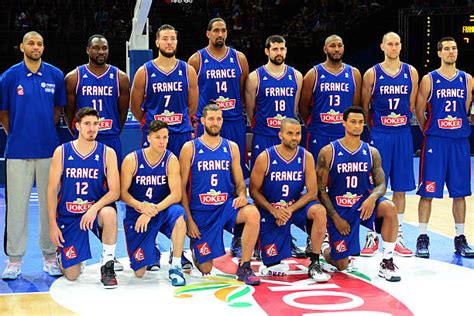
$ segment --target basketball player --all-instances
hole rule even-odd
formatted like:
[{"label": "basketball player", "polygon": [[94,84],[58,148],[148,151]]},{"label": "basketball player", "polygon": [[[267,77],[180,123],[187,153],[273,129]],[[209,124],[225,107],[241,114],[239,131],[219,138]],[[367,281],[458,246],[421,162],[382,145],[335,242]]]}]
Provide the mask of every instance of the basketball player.
[{"label": "basketball player", "polygon": [[103,248],[101,263],[101,281],[105,289],[118,287],[114,268],[114,261],[117,233],[117,217],[116,210],[109,205],[117,200],[120,194],[120,182],[115,151],[103,144],[94,140],[98,133],[100,116],[97,110],[89,107],[82,107],[77,113],[75,119],[75,127],[78,132],[78,139],[57,147],[52,158],[47,193],[47,200],[49,215],[50,236],[51,240],[58,248],[61,269],[68,280],[75,281],[81,273],[82,262],[91,258],[89,242],[89,230],[99,237],[102,242]]},{"label": "basketball player", "polygon": [[343,114],[343,126],[345,130],[345,137],[332,142],[321,150],[318,158],[317,173],[320,201],[326,208],[328,216],[328,225],[329,243],[323,243],[322,249],[326,261],[335,266],[339,271],[348,267],[349,256],[360,252],[359,235],[359,228],[361,224],[382,234],[383,246],[383,259],[380,264],[379,275],[389,281],[393,282],[401,280],[397,267],[393,262],[393,256],[397,235],[397,214],[394,203],[383,197],[386,191],[386,186],[379,151],[360,140],[364,125],[364,114],[361,107],[348,107]]},{"label": "basketball player", "polygon": [[202,135],[205,129],[200,122],[200,118],[204,107],[211,103],[215,103],[222,109],[223,113],[224,123],[222,127],[222,137],[226,138],[234,142],[238,145],[241,156],[241,167],[245,178],[248,178],[249,174],[246,164],[247,156],[245,120],[243,113],[243,103],[245,87],[245,83],[249,72],[248,62],[244,54],[232,48],[226,46],[227,30],[225,21],[220,18],[215,18],[209,21],[206,34],[209,40],[208,46],[198,51],[191,56],[188,62],[196,71],[198,75],[199,97],[198,107],[196,115],[198,120],[198,128],[197,135]]},{"label": "basketball player", "polygon": [[87,107],[92,107],[98,111],[100,116],[99,131],[96,140],[115,150],[120,167],[122,156],[122,150],[120,138],[120,134],[127,118],[130,92],[130,84],[128,76],[125,73],[114,66],[107,64],[109,52],[108,40],[102,35],[97,34],[91,36],[88,41],[86,51],[89,58],[88,63],[78,67],[66,75],[65,79],[68,104],[66,109],[65,116],[69,130],[73,136],[77,133],[74,130],[74,118],[76,113],[80,108]]},{"label": "basketball player", "polygon": [[[474,257],[474,251],[469,247],[464,234],[464,230],[466,211],[466,197],[471,195],[471,170],[469,136],[471,132],[467,115],[472,95],[472,76],[463,71],[456,69],[456,62],[458,54],[457,45],[454,39],[450,37],[444,37],[437,44],[438,55],[441,60],[441,67],[424,76],[421,82],[416,104],[416,115],[424,136],[424,140],[420,165],[420,172],[419,187],[417,193],[420,197],[418,209],[419,227],[419,234],[416,246],[416,257],[429,258],[429,238],[427,234],[427,228],[431,212],[432,198],[443,198],[443,190],[445,182],[449,192],[449,197],[453,199],[452,210],[455,224],[456,236],[454,240],[455,252],[465,257]],[[427,118],[424,117],[427,108]]]},{"label": "basketball player", "polygon": [[189,195],[183,194],[182,202],[186,212],[187,218],[188,234],[190,238],[196,266],[204,275],[211,272],[213,265],[213,259],[220,257],[225,254],[223,239],[223,230],[232,231],[235,224],[244,224],[242,239],[242,258],[236,273],[239,280],[251,285],[258,285],[261,281],[254,274],[250,266],[250,259],[258,236],[260,219],[257,208],[248,204],[246,196],[246,188],[240,165],[240,152],[236,144],[220,136],[223,120],[223,111],[216,105],[212,104],[204,107],[200,120],[205,129],[203,135],[185,144],[180,155],[180,163],[182,179],[182,190]]},{"label": "basketball player", "polygon": [[302,117],[307,124],[308,131],[307,144],[307,149],[312,153],[314,157],[318,157],[319,151],[325,146],[331,142],[344,136],[344,129],[342,123],[342,114],[345,109],[351,105],[356,106],[360,106],[361,88],[361,76],[359,70],[342,62],[344,51],[344,45],[342,39],[336,35],[332,35],[326,38],[323,50],[327,57],[325,62],[318,64],[308,71],[304,78],[299,110]]},{"label": "basketball player", "polygon": [[[393,194],[392,200],[397,208],[399,226],[395,253],[401,256],[412,256],[413,252],[404,245],[402,230],[403,217],[405,212],[405,192],[415,190],[415,184],[413,166],[413,143],[410,122],[414,110],[418,85],[418,73],[414,67],[401,62],[399,57],[401,49],[400,36],[392,31],[384,35],[380,46],[385,56],[384,61],[372,67],[364,74],[362,90],[362,106],[365,112],[368,126],[372,126],[370,137],[370,144],[377,148],[381,156],[386,182],[390,179],[391,187]],[[367,234],[365,247],[361,251],[361,256],[370,256],[375,255],[379,247],[379,241],[376,233],[371,231]]]},{"label": "basketball player", "polygon": [[180,151],[184,144],[191,139],[193,130],[190,119],[196,111],[198,95],[196,71],[185,62],[176,58],[178,39],[178,33],[172,25],[164,24],[156,31],[156,45],[158,49],[158,57],[146,63],[138,69],[133,81],[131,96],[131,111],[137,121],[142,122],[142,147],[147,147],[148,126],[154,120],[162,120],[168,124],[170,140],[167,147],[175,156],[179,156]]},{"label": "basketball player", "polygon": [[137,277],[141,278],[145,273],[148,265],[156,262],[155,240],[159,231],[172,240],[173,248],[172,263],[169,270],[169,278],[173,286],[182,286],[186,284],[182,271],[181,258],[186,230],[186,225],[184,219],[185,212],[182,206],[178,204],[181,200],[181,182],[178,159],[172,152],[166,149],[168,141],[168,128],[166,123],[160,120],[156,120],[149,123],[147,139],[149,147],[128,154],[123,163],[121,175],[121,198],[126,204],[126,215],[124,222],[126,241],[132,269]]},{"label": "basketball player", "polygon": [[[301,125],[295,118],[287,118],[282,121],[279,134],[280,144],[268,148],[258,156],[250,178],[250,195],[259,209],[262,220],[259,238],[262,250],[262,259],[265,266],[261,270],[264,275],[285,275],[290,267],[280,261],[291,256],[291,239],[290,224],[294,224],[306,231],[306,220],[310,219],[312,223],[311,231],[312,251],[309,255],[311,261],[308,270],[308,276],[319,282],[326,282],[331,277],[322,271],[319,261],[319,254],[326,230],[326,212],[324,208],[317,200],[317,183],[314,159],[311,154],[303,148],[298,146],[301,140]],[[306,186],[306,193],[302,193]]]}]

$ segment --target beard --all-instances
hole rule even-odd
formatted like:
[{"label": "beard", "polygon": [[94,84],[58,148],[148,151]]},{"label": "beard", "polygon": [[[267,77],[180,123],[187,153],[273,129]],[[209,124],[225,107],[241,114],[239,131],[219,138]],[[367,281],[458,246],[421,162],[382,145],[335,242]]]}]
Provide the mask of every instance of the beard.
[{"label": "beard", "polygon": [[337,63],[341,61],[343,57],[343,54],[339,55],[341,56],[337,58],[334,58],[331,54],[327,54],[328,59],[332,62]]},{"label": "beard", "polygon": [[214,137],[217,136],[219,136],[221,131],[221,128],[219,128],[217,132],[215,132],[210,128],[212,127],[204,126],[207,134]]},{"label": "beard", "polygon": [[159,49],[161,55],[165,56],[163,57],[171,58],[175,56],[177,51],[177,49],[175,49],[171,52],[167,52],[161,49]]},{"label": "beard", "polygon": [[42,55],[41,52],[38,56],[38,57],[33,56],[33,55],[34,54],[25,52],[25,56],[29,59],[33,61],[36,61],[41,60]]},{"label": "beard", "polygon": [[290,150],[294,150],[298,147],[299,143],[297,142],[289,141],[291,142],[282,142],[283,146],[288,149]]},{"label": "beard", "polygon": [[89,59],[93,62],[93,63],[99,66],[101,66],[105,64],[106,64],[107,60],[107,56],[105,56],[101,59],[103,60],[99,60],[99,57]]},{"label": "beard", "polygon": [[277,58],[270,58],[270,62],[273,63],[273,64],[278,66],[284,63],[285,62],[285,58],[281,56],[280,57],[279,61]]}]

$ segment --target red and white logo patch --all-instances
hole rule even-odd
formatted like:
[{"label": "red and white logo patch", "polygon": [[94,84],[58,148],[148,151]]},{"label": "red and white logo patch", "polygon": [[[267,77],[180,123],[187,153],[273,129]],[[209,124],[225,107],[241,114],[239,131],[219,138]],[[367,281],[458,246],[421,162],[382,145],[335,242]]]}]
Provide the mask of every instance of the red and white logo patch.
[{"label": "red and white logo patch", "polygon": [[211,250],[207,242],[205,242],[196,246],[201,256],[205,256],[211,254]]},{"label": "red and white logo patch", "polygon": [[133,254],[133,256],[137,262],[144,260],[145,258],[142,248],[138,248]]},{"label": "red and white logo patch", "polygon": [[273,257],[278,255],[278,251],[276,246],[275,244],[266,245],[264,249],[267,256],[268,257]]},{"label": "red and white logo patch", "polygon": [[345,241],[346,240],[340,240],[342,241],[338,241],[334,242],[334,247],[337,253],[341,253],[347,251],[347,247]]},{"label": "red and white logo patch", "polygon": [[429,193],[435,193],[436,191],[436,182],[428,181],[426,181],[425,191]]},{"label": "red and white logo patch", "polygon": [[66,260],[70,260],[76,258],[77,258],[77,254],[74,246],[69,246],[71,247],[64,248],[64,254],[66,258]]},{"label": "red and white logo patch", "polygon": [[110,130],[112,128],[113,122],[111,119],[103,119],[103,118],[99,120],[99,130],[103,131],[104,130]]},{"label": "red and white logo patch", "polygon": [[17,88],[17,95],[22,96],[24,95],[24,89],[20,84]]}]

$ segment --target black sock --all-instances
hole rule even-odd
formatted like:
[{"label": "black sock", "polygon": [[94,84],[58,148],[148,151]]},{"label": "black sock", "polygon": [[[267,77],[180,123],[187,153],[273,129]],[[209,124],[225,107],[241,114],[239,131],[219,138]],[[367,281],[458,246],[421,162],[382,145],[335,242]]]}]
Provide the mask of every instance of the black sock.
[{"label": "black sock", "polygon": [[318,261],[319,261],[319,255],[320,257],[319,253],[308,253],[308,257],[310,258],[311,262]]}]

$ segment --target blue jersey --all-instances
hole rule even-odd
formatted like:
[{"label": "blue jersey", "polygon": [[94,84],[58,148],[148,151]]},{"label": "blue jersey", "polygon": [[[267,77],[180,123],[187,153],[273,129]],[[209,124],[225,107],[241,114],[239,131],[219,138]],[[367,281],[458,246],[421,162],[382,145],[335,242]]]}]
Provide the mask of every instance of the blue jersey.
[{"label": "blue jersey", "polygon": [[328,193],[336,210],[343,212],[350,211],[353,205],[357,203],[362,197],[367,197],[374,188],[371,171],[373,162],[370,147],[367,143],[361,141],[361,145],[356,151],[352,152],[348,150],[341,144],[340,140],[331,142],[332,152],[332,160],[329,173],[328,182]]},{"label": "blue jersey", "polygon": [[119,74],[119,70],[115,67],[109,65],[107,70],[99,76],[95,75],[85,64],[77,68],[76,102],[77,110],[84,107],[92,107],[98,111],[100,116],[99,127],[99,135],[116,136],[120,135],[121,125],[120,115],[118,107],[118,100],[120,95]]},{"label": "blue jersey", "polygon": [[213,211],[233,197],[234,191],[233,177],[231,173],[232,157],[232,149],[228,140],[221,137],[221,141],[219,145],[214,148],[209,147],[199,138],[192,140],[193,150],[193,157],[191,163],[189,186],[188,191],[188,195],[191,211]]},{"label": "blue jersey", "polygon": [[398,73],[394,75],[387,73],[379,63],[373,67],[374,75],[374,83],[372,92],[371,107],[371,118],[374,131],[399,132],[410,132],[410,120],[412,116],[410,109],[410,98],[412,90],[411,66],[402,62]]},{"label": "blue jersey", "polygon": [[142,122],[143,133],[147,134],[149,124],[154,120],[160,120],[166,122],[170,133],[184,133],[193,131],[188,114],[188,64],[178,59],[175,67],[167,73],[162,70],[152,60],[144,64],[146,80],[145,97],[143,106],[144,110],[144,114]]},{"label": "blue jersey", "polygon": [[289,160],[287,160],[281,156],[277,149],[276,145],[266,149],[267,161],[267,165],[265,175],[261,192],[270,204],[277,208],[283,208],[291,205],[297,201],[300,197],[305,185],[305,156],[306,150],[298,145],[295,155]]},{"label": "blue jersey", "polygon": [[267,70],[264,65],[256,70],[258,83],[256,97],[256,110],[254,118],[252,122],[252,133],[257,134],[271,136],[278,136],[282,120],[286,118],[295,118],[295,103],[298,87],[297,80],[294,68],[286,66],[283,74],[279,77],[275,77]]},{"label": "blue jersey", "polygon": [[[168,164],[171,157],[174,156],[169,150],[166,150],[161,158],[156,164],[152,165],[147,159],[143,148],[134,152],[136,162],[136,166],[128,192],[137,200],[143,202],[145,201],[156,204],[160,202],[168,196],[169,196],[170,192],[168,180]],[[127,212],[135,211],[133,207],[126,205]]]},{"label": "blue jersey", "polygon": [[342,68],[340,72],[334,74],[326,69],[322,63],[314,67],[315,71],[315,80],[311,104],[311,115],[308,121],[308,131],[312,134],[337,137],[344,137],[344,129],[342,124],[343,118],[343,113],[346,108],[352,105],[355,88],[355,82],[353,74],[353,68],[346,64],[342,64]]},{"label": "blue jersey", "polygon": [[9,128],[6,145],[5,157],[12,159],[34,159],[49,158],[53,155],[55,148],[60,145],[54,120],[54,106],[66,106],[66,92],[64,82],[64,76],[61,70],[45,62],[41,62],[41,66],[36,73],[31,72],[23,62],[13,66],[3,73],[0,106],[0,110],[8,110],[9,122]]},{"label": "blue jersey", "polygon": [[242,72],[237,51],[231,48],[227,48],[227,52],[225,56],[218,60],[205,48],[198,51],[200,58],[200,66],[198,75],[199,97],[198,107],[196,115],[198,119],[202,116],[202,111],[205,106],[211,103],[216,103],[223,111],[223,116],[224,120],[230,120],[234,121],[243,119],[243,107],[241,98],[240,83],[240,79]]},{"label": "blue jersey", "polygon": [[63,144],[62,165],[63,172],[61,178],[60,188],[58,194],[58,200],[57,213],[61,216],[71,217],[80,216],[88,210],[92,205],[103,197],[108,191],[106,175],[106,146],[99,142],[95,142],[95,147],[90,153],[85,156],[81,155],[74,146],[73,141]]},{"label": "blue jersey", "polygon": [[423,131],[425,135],[453,138],[465,138],[469,137],[471,130],[468,120],[466,109],[467,94],[472,92],[467,90],[468,77],[464,71],[458,70],[456,75],[453,79],[448,79],[444,77],[436,70],[429,73],[431,84],[431,93],[427,101],[428,102],[427,109],[428,114]]}]

